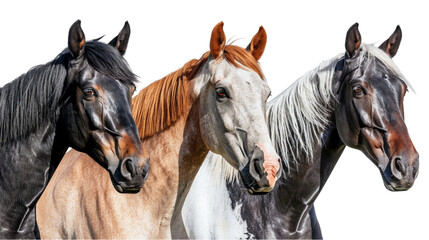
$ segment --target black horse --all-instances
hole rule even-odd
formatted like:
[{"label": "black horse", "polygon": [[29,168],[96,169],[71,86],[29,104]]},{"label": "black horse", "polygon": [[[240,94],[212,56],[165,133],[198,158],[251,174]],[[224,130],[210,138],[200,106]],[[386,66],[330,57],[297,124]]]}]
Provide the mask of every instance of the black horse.
[{"label": "black horse", "polygon": [[[272,139],[279,154],[283,160],[285,170],[282,177],[270,193],[261,197],[248,194],[246,190],[237,191],[236,182],[216,181],[223,176],[209,176],[219,172],[214,170],[220,159],[208,159],[207,164],[202,166],[193,184],[182,212],[188,234],[192,238],[233,238],[254,237],[259,239],[276,238],[284,239],[299,238],[323,238],[314,210],[313,204],[326,182],[346,146],[360,150],[377,166],[387,189],[393,191],[401,191],[411,188],[417,175],[419,167],[419,156],[411,141],[404,120],[403,98],[407,90],[407,81],[391,59],[396,53],[400,44],[402,35],[399,25],[393,34],[378,48],[372,45],[362,44],[357,23],[348,30],[346,38],[346,53],[323,63],[317,68],[296,81],[293,85],[269,103],[268,118]],[[223,192],[206,190],[223,188],[215,184],[224,184]]]},{"label": "black horse", "polygon": [[0,239],[9,238],[34,238],[35,218],[34,206],[42,193],[56,167],[69,147],[85,152],[110,172],[113,184],[119,192],[137,192],[143,184],[149,169],[149,161],[144,155],[136,126],[131,114],[130,100],[135,87],[136,78],[122,56],[126,50],[130,33],[130,28],[127,22],[117,37],[108,44],[102,43],[97,40],[86,42],[78,19],[70,28],[67,48],[52,61],[44,65],[36,66],[12,82],[0,89]]}]

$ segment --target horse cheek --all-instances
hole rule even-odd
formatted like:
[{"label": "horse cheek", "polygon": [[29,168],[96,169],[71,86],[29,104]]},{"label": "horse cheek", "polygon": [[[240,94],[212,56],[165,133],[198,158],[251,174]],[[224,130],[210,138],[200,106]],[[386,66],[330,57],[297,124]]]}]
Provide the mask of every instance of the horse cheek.
[{"label": "horse cheek", "polygon": [[336,113],[336,124],[338,132],[339,135],[342,141],[348,146],[353,147],[357,147],[359,143],[358,144],[359,125],[357,119],[356,112],[351,110],[348,106],[347,106],[340,108]]},{"label": "horse cheek", "polygon": [[84,102],[83,106],[84,104],[85,111],[90,121],[88,123],[90,128],[97,129],[101,130],[104,129],[103,112],[103,108],[102,104],[98,101],[87,101],[89,102]]}]

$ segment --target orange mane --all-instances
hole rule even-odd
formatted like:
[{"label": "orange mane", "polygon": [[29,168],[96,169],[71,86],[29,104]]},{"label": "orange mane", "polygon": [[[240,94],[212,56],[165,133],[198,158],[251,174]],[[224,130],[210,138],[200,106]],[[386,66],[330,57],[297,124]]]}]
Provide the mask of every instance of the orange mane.
[{"label": "orange mane", "polygon": [[[189,103],[189,95],[187,88],[188,81],[192,80],[200,69],[207,61],[211,52],[207,52],[198,60],[194,59],[186,63],[183,67],[161,79],[151,84],[142,90],[137,96],[133,98],[132,105],[132,113],[136,123],[141,138],[151,137],[157,133],[163,131],[170,126],[184,114]],[[243,48],[232,45],[225,46],[223,55],[218,58],[224,58],[235,67],[240,68],[246,67],[254,71],[263,79],[263,75],[257,62],[249,52]]]}]

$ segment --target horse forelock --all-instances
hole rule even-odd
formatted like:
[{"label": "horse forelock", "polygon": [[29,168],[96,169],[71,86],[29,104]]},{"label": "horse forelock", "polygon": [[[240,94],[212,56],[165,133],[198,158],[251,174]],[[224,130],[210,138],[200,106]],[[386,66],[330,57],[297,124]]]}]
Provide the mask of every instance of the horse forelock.
[{"label": "horse forelock", "polygon": [[264,79],[264,76],[260,67],[258,63],[251,53],[245,49],[234,45],[226,45],[224,49],[223,55],[222,55],[218,58],[223,58],[225,59],[236,68],[242,68],[244,67],[249,69],[255,72],[259,75],[261,79]]},{"label": "horse forelock", "polygon": [[379,48],[374,45],[375,44],[362,44],[361,49],[362,47],[361,61],[364,61],[364,56],[366,56],[369,58],[373,58],[378,60],[391,71],[398,77],[402,80],[414,91],[412,86],[400,70],[396,65],[391,57]]},{"label": "horse forelock", "polygon": [[129,85],[134,85],[138,82],[135,74],[131,70],[127,62],[119,52],[118,50],[108,44],[100,42],[96,38],[96,40],[86,42],[85,45],[84,56],[90,66],[91,66],[97,71],[105,75],[113,78],[118,80],[124,84]]}]

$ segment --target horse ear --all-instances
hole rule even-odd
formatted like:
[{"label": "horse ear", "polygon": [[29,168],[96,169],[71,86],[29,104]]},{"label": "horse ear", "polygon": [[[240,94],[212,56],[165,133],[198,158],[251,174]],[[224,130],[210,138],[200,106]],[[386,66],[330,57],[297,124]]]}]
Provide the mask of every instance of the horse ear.
[{"label": "horse ear", "polygon": [[221,22],[217,24],[212,31],[212,33],[210,43],[210,50],[211,54],[215,59],[218,57],[223,54],[224,46],[225,48],[226,38],[223,29],[224,22]]},{"label": "horse ear", "polygon": [[349,57],[353,57],[359,52],[357,51],[360,47],[361,43],[361,37],[360,33],[358,29],[358,23],[355,23],[355,24],[351,26],[347,32],[346,36],[345,47]]},{"label": "horse ear", "polygon": [[84,47],[85,43],[85,36],[83,31],[81,27],[81,22],[82,21],[78,20],[70,27],[68,39],[68,47],[72,54],[74,58],[77,58],[83,54]]},{"label": "horse ear", "polygon": [[398,49],[399,48],[402,37],[402,32],[400,26],[398,25],[395,30],[393,34],[384,42],[378,47],[385,52],[391,57],[393,58],[396,54]]},{"label": "horse ear", "polygon": [[265,30],[261,25],[258,31],[249,44],[246,49],[246,50],[250,51],[250,52],[254,58],[258,61],[261,57],[264,51],[266,45],[267,39],[267,35]]},{"label": "horse ear", "polygon": [[131,32],[129,23],[126,21],[123,28],[117,36],[109,42],[109,44],[116,48],[122,56],[123,55],[124,55],[126,51],[130,35]]}]

